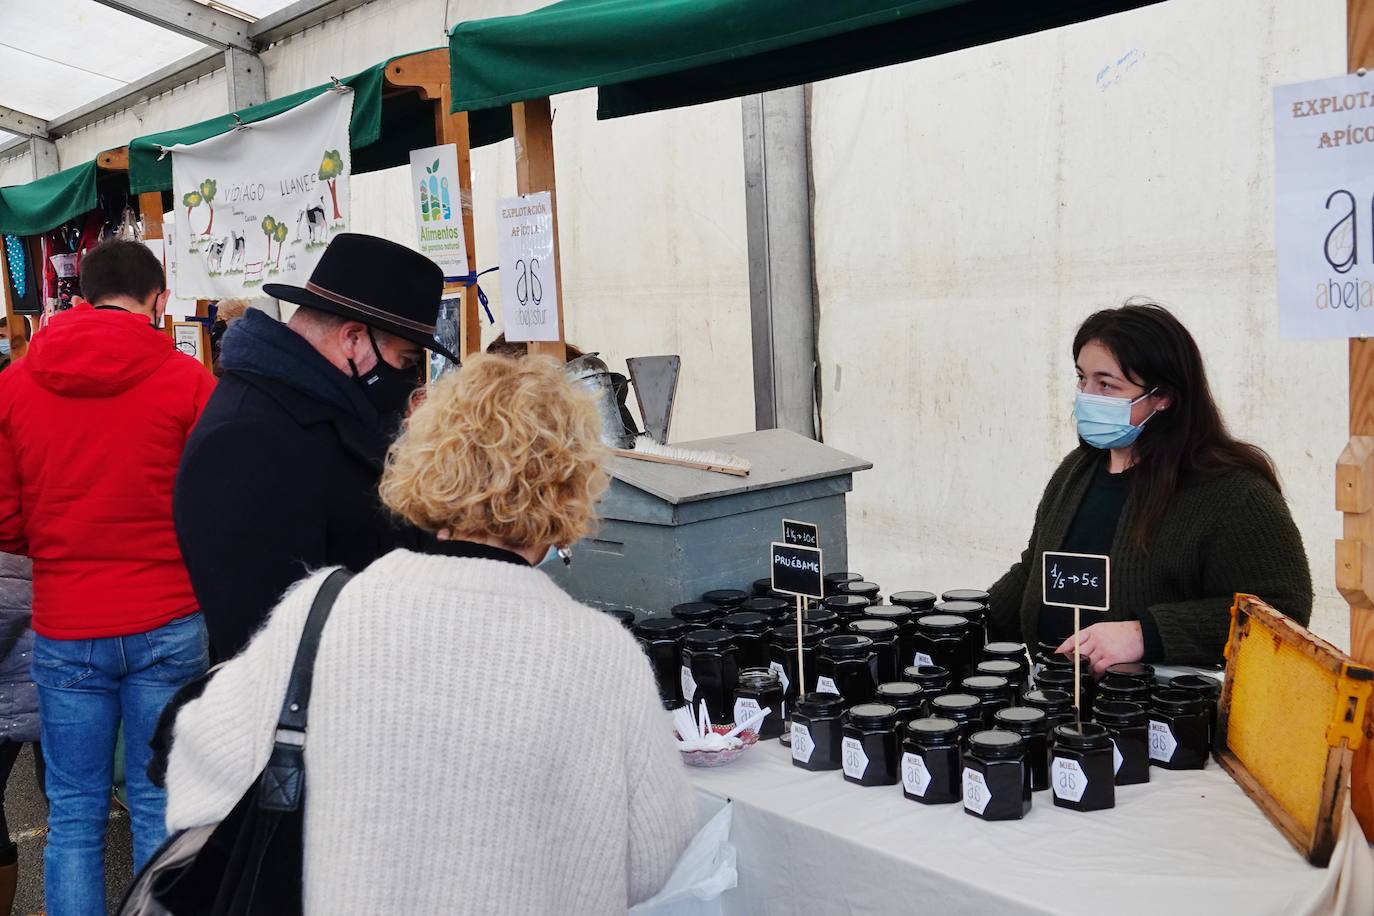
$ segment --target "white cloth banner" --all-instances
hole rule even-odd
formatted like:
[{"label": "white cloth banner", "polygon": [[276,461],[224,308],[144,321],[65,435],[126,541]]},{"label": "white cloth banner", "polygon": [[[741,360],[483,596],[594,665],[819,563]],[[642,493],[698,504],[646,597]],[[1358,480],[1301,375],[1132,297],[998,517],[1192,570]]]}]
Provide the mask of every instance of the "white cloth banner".
[{"label": "white cloth banner", "polygon": [[177,212],[174,292],[178,298],[195,299],[258,296],[263,283],[304,284],[332,235],[348,229],[351,161],[349,135],[354,92],[329,90],[289,111],[195,144],[172,146],[174,202]]}]

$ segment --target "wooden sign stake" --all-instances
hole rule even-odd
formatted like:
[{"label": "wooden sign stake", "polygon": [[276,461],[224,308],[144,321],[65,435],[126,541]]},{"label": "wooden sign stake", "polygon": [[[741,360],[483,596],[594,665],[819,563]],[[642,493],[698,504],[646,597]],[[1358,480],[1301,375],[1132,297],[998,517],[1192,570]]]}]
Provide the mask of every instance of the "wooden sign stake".
[{"label": "wooden sign stake", "polygon": [[798,699],[805,695],[804,688],[806,684],[804,666],[803,637],[803,623],[804,601],[802,595],[796,595],[796,620],[798,651],[797,667],[799,680],[798,687]]},{"label": "wooden sign stake", "polygon": [[1082,723],[1081,708],[1081,654],[1080,649],[1081,627],[1081,608],[1073,607],[1074,621],[1074,701],[1076,716],[1076,724],[1080,732]]},{"label": "wooden sign stake", "polygon": [[[1366,666],[1374,667],[1374,508],[1367,482],[1374,481],[1374,441],[1367,437],[1374,437],[1374,339],[1350,339],[1349,344],[1349,423],[1350,441],[1338,463],[1336,475],[1336,507],[1344,513],[1344,538],[1336,544],[1336,584],[1350,607],[1350,657]],[[1365,739],[1356,753],[1351,775],[1351,804],[1368,840],[1374,843],[1374,718],[1367,716],[1364,725]],[[1361,68],[1374,68],[1374,0],[1347,0],[1347,71],[1354,72]]]}]

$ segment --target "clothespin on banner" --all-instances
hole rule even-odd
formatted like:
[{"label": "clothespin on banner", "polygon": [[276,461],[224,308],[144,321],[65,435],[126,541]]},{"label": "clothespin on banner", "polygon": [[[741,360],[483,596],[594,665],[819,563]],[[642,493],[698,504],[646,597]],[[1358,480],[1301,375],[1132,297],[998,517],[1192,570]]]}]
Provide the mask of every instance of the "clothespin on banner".
[{"label": "clothespin on banner", "polygon": [[235,112],[230,114],[235,123],[234,127],[231,129],[234,131],[238,131],[247,129],[251,126],[243,122],[239,114]]},{"label": "clothespin on banner", "polygon": [[330,75],[331,86],[329,91],[338,92],[351,92],[352,88],[344,84],[338,77]]}]

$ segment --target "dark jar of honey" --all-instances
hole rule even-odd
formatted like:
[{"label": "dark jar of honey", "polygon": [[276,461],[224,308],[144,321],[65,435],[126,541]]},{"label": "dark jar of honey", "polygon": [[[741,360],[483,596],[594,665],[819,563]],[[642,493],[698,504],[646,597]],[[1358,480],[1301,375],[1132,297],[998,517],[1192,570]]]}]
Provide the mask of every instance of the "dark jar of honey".
[{"label": "dark jar of honey", "polygon": [[965,813],[990,821],[1019,820],[1029,812],[1031,805],[1031,786],[1025,774],[1025,747],[1023,739],[1013,732],[997,729],[977,732],[968,738],[963,759],[962,789]]}]

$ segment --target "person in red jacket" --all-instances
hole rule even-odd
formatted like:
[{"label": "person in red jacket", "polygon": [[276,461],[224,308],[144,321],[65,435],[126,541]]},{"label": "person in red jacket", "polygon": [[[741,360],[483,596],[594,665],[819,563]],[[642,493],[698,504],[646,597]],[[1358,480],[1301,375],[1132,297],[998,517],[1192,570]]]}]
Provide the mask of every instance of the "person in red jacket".
[{"label": "person in red jacket", "polygon": [[181,686],[203,674],[208,664],[208,638],[177,542],[172,515],[173,484],[185,442],[213,389],[213,377],[199,362],[178,352],[170,338],[158,330],[168,297],[161,263],[142,243],[115,240],[96,247],[82,261],[81,302],[34,336],[28,355],[0,374],[0,466],[13,486],[0,487],[0,550],[33,559],[33,678],[38,687],[50,829],[45,856],[47,913],[58,916],[104,913],[105,887],[103,856],[117,729],[122,721],[136,869],[141,868],[164,839],[165,794],[148,780],[149,743],[164,705]]}]

